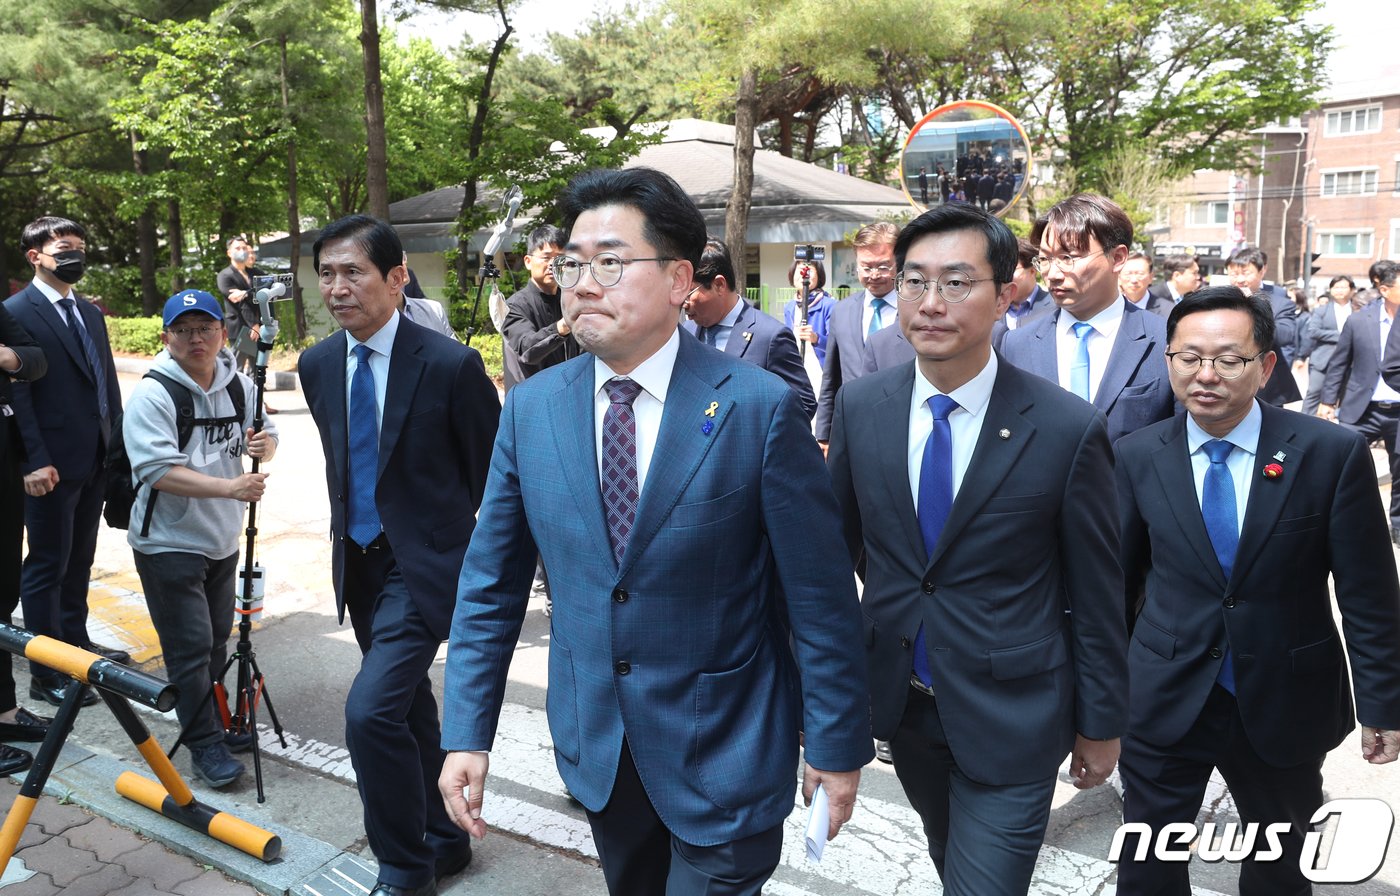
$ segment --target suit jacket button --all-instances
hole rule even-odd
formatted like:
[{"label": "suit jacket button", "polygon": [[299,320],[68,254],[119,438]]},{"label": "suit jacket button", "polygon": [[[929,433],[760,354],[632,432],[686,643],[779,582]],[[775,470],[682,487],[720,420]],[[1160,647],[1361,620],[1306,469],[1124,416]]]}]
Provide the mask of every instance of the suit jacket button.
[{"label": "suit jacket button", "polygon": [[929,581],[922,582],[922,589],[925,594],[934,594],[936,589],[935,585]]},{"label": "suit jacket button", "polygon": [[615,672],[619,675],[626,675],[630,673],[630,664],[626,661],[618,661],[615,665]]},{"label": "suit jacket button", "polygon": [[617,588],[612,592],[612,597],[615,602],[624,603],[629,599],[629,594],[625,589]]},{"label": "suit jacket button", "polygon": [[900,643],[902,648],[908,649],[911,647],[911,643],[910,639],[906,636],[902,636],[900,639]]},{"label": "suit jacket button", "polygon": [[1223,652],[1220,648],[1212,647],[1209,651],[1209,657],[1213,659],[1217,659],[1223,656]]},{"label": "suit jacket button", "polygon": [[1234,597],[1229,597],[1224,600],[1223,604],[1225,608],[1234,608],[1236,605],[1236,601]]}]

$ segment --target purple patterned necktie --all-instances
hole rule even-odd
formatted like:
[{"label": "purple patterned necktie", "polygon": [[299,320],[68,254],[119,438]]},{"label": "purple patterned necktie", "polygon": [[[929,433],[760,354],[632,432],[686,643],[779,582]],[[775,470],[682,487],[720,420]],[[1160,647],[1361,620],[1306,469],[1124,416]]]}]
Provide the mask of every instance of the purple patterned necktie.
[{"label": "purple patterned necktie", "polygon": [[614,378],[604,385],[611,402],[603,421],[602,445],[601,488],[609,535],[615,559],[619,564],[625,551],[636,516],[639,494],[635,413],[632,404],[641,391],[640,385],[630,379]]}]

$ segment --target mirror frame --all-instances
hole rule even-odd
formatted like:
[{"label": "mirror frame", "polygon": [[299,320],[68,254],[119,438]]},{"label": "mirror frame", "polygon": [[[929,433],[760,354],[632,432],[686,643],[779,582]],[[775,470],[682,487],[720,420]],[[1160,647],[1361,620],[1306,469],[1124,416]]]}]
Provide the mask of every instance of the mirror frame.
[{"label": "mirror frame", "polygon": [[938,107],[922,116],[910,130],[900,154],[899,168],[900,188],[912,206],[921,213],[935,206],[927,205],[915,198],[911,191],[906,161],[910,146],[922,127],[940,116],[957,109],[974,108],[984,110],[1003,120],[1014,129],[1025,152],[1025,162],[1020,185],[1007,205],[994,214],[1003,218],[1023,198],[1029,186],[1031,162],[1031,145],[1025,130],[1017,119],[1001,107],[989,102],[980,100],[958,100]]}]

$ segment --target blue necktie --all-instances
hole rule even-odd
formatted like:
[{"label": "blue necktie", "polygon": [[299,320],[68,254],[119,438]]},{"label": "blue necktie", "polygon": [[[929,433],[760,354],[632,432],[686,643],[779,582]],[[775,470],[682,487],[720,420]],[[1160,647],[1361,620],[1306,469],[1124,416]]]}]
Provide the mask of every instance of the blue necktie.
[{"label": "blue necktie", "polygon": [[373,349],[361,343],[352,349],[359,362],[351,381],[348,428],[349,463],[348,470],[349,498],[347,518],[347,534],[359,547],[368,547],[378,536],[382,528],[375,497],[378,467],[378,411],[374,375],[369,362]]},{"label": "blue necktie", "polygon": [[1078,343],[1075,358],[1071,369],[1071,391],[1086,401],[1091,401],[1090,388],[1090,359],[1088,341],[1089,337],[1094,331],[1092,325],[1086,322],[1077,322],[1072,325],[1073,334],[1078,338]]},{"label": "blue necktie", "polygon": [[62,298],[59,303],[64,309],[68,325],[78,342],[93,376],[99,411],[102,418],[107,419],[109,411],[107,378],[105,366],[100,359],[95,345],[84,327],[79,321],[75,300],[71,298]]},{"label": "blue necktie", "polygon": [[[921,468],[917,511],[920,529],[926,551],[931,557],[952,506],[953,499],[952,440],[948,416],[960,406],[947,395],[934,395],[927,400],[934,419],[933,429],[925,446]],[[925,686],[932,687],[932,675],[928,660],[923,623],[921,622],[914,643],[914,673]]]},{"label": "blue necktie", "polygon": [[611,401],[604,417],[602,437],[601,490],[610,540],[616,562],[620,563],[630,537],[639,501],[639,473],[637,453],[636,422],[633,403],[642,391],[640,384],[628,378],[612,378],[604,386]]},{"label": "blue necktie", "polygon": [[[1205,474],[1202,493],[1202,512],[1207,531],[1227,582],[1231,576],[1239,539],[1237,507],[1233,479],[1226,462],[1234,447],[1232,443],[1216,439],[1206,442],[1201,449],[1209,456],[1210,464]],[[1235,689],[1232,655],[1228,646],[1216,680],[1219,684],[1233,694]]]},{"label": "blue necktie", "polygon": [[872,335],[878,332],[882,329],[882,310],[888,304],[883,298],[872,298],[871,302],[872,314],[870,322],[867,331],[867,338]]}]

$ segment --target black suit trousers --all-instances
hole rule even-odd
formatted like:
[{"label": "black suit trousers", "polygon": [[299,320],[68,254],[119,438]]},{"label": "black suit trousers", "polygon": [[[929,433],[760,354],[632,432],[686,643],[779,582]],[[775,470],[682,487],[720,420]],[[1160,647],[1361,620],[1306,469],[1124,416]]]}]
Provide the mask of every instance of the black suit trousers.
[{"label": "black suit trousers", "polygon": [[[9,440],[0,432],[0,621],[9,624],[20,598],[22,545],[24,521],[24,492],[15,449],[11,446],[17,444],[18,434],[11,431]],[[17,706],[11,656],[7,651],[0,658],[0,713]],[[8,418],[0,417],[0,427],[10,428],[11,424]]]},{"label": "black suit trousers", "polygon": [[783,831],[782,824],[743,839],[704,848],[686,843],[672,835],[660,819],[641,782],[628,745],[624,737],[613,789],[607,805],[599,812],[587,812],[610,896],[758,896],[780,860]]},{"label": "black suit trousers", "polygon": [[378,882],[415,889],[434,879],[434,859],[458,853],[468,837],[448,816],[436,786],[443,762],[438,714],[428,673],[442,641],[433,636],[411,597],[386,539],[382,535],[367,552],[346,543],[344,574],[346,605],[363,658],[346,700],[346,743],[356,774],[369,844],[380,866]]},{"label": "black suit trousers", "polygon": [[[1241,865],[1239,896],[1305,896],[1313,891],[1298,867],[1309,819],[1322,802],[1322,757],[1290,768],[1273,767],[1261,760],[1248,741],[1234,696],[1216,684],[1196,722],[1181,741],[1166,748],[1150,744],[1130,734],[1123,739],[1119,770],[1124,785],[1123,816],[1126,823],[1147,823],[1155,833],[1169,823],[1195,821],[1213,768],[1219,769],[1245,822],[1290,823],[1290,833],[1280,838],[1284,853],[1280,859],[1258,863],[1247,858]],[[1118,872],[1119,896],[1190,896],[1189,863],[1157,861],[1151,848],[1142,862],[1131,860],[1137,839],[1129,837]],[[1256,849],[1267,845],[1261,830]]]},{"label": "black suit trousers", "polygon": [[[23,563],[21,598],[26,629],[81,647],[90,642],[86,627],[88,612],[87,597],[104,497],[102,465],[98,461],[84,480],[61,479],[53,491],[41,497],[26,496],[24,517],[28,535],[28,552]],[[31,673],[35,678],[53,681],[59,674],[37,663],[30,663]]]},{"label": "black suit trousers", "polygon": [[1391,529],[1400,528],[1400,486],[1394,485],[1400,482],[1400,443],[1397,439],[1397,423],[1400,419],[1400,406],[1382,407],[1378,402],[1371,402],[1355,424],[1341,424],[1362,435],[1368,443],[1383,439],[1388,454],[1393,486],[1392,484],[1389,512]]}]

